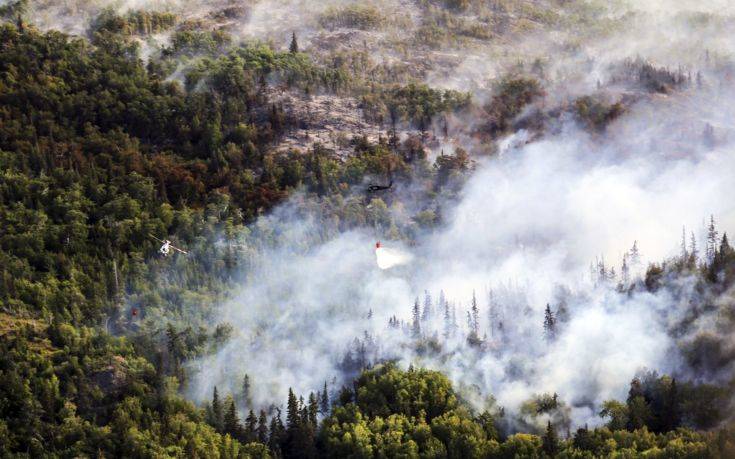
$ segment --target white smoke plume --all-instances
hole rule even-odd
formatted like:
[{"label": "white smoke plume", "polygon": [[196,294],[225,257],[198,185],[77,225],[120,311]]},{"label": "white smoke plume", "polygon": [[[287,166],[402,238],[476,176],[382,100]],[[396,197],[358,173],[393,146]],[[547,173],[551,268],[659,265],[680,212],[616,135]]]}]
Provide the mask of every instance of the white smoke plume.
[{"label": "white smoke plume", "polygon": [[[688,140],[689,155],[658,148],[654,138],[662,134],[658,128],[687,118],[674,102],[656,107],[656,118],[647,118],[651,105],[645,101],[611,127],[608,136],[589,135],[568,121],[557,133],[480,163],[442,229],[417,239],[411,263],[387,271],[376,268],[372,252],[375,237],[368,229],[314,239],[321,232],[319,219],[301,216],[299,198],[255,225],[260,233],[277,236],[272,248],[263,248],[239,295],[223,306],[221,319],[232,323],[239,333],[219,354],[196,363],[198,378],[192,388],[193,398],[207,400],[214,385],[237,392],[241,374],[249,373],[254,389],[254,402],[259,406],[282,402],[289,386],[301,393],[319,389],[326,382],[344,383],[345,353],[353,347],[369,359],[390,358],[443,370],[479,408],[490,394],[510,412],[517,412],[523,402],[534,394],[556,392],[571,405],[574,423],[600,424],[596,413],[602,400],[625,397],[630,379],[642,368],[674,373],[682,368],[676,342],[667,331],[685,312],[686,304],[680,304],[666,293],[626,296],[589,281],[589,263],[599,257],[618,270],[621,258],[636,240],[643,256],[637,274],[650,262],[677,254],[682,224],[700,233],[702,219],[715,214],[722,228],[735,228],[735,203],[725,198],[735,192],[735,157],[730,143],[707,149],[698,137]],[[434,354],[415,348],[412,309],[416,296],[423,314],[425,289],[430,292],[434,307],[420,324],[420,335],[441,342],[441,351]],[[546,342],[543,326],[545,304],[564,305],[570,318],[554,341]],[[475,327],[486,343],[482,349],[468,345],[464,336]],[[468,314],[473,294],[477,297],[479,320],[475,325]],[[700,104],[714,107],[724,104],[699,93],[685,97],[702,97]],[[397,327],[389,325],[395,315],[401,322]],[[441,290],[447,306],[437,304]]]},{"label": "white smoke plume", "polygon": [[[521,415],[523,403],[535,394],[555,392],[569,404],[573,424],[599,425],[599,405],[608,398],[624,398],[631,378],[643,368],[698,377],[687,372],[677,342],[669,332],[687,312],[688,305],[666,292],[621,295],[611,286],[590,282],[590,263],[598,259],[619,271],[622,257],[636,241],[643,257],[632,275],[640,277],[647,264],[678,254],[681,226],[696,233],[702,248],[704,220],[714,214],[723,230],[735,228],[735,205],[729,197],[735,190],[735,157],[732,140],[732,93],[723,84],[720,65],[705,62],[708,49],[724,61],[732,53],[731,42],[724,42],[726,24],[696,15],[703,13],[731,14],[730,5],[662,1],[608,8],[609,17],[630,17],[627,26],[594,36],[530,36],[512,45],[529,59],[541,54],[556,56],[547,69],[548,99],[552,103],[595,90],[596,83],[608,84],[612,65],[641,55],[658,65],[683,65],[685,73],[704,68],[704,83],[678,93],[644,96],[602,134],[590,134],[562,116],[557,127],[535,141],[524,131],[499,141],[500,156],[481,160],[441,228],[412,242],[410,262],[384,271],[376,265],[372,247],[378,236],[369,228],[338,234],[326,234],[316,212],[308,212],[301,195],[256,224],[250,239],[258,254],[238,294],[222,308],[221,320],[233,323],[238,334],[217,354],[194,363],[197,376],[190,388],[193,399],[208,400],[214,386],[237,393],[242,375],[250,374],[256,408],[282,403],[289,386],[301,393],[319,390],[326,380],[333,392],[347,379],[355,360],[397,359],[402,365],[416,364],[444,371],[479,410],[491,395],[512,414]],[[516,55],[504,60],[493,46],[457,51],[461,65],[428,73],[431,84],[473,90],[484,85],[488,77],[501,74]],[[546,340],[543,323],[546,304],[569,315],[554,340]],[[434,353],[416,345],[418,335],[438,348]],[[483,345],[468,345],[467,334],[476,330]],[[418,297],[421,318],[415,326],[413,305]],[[697,326],[708,330],[713,319],[703,316]],[[471,311],[474,297],[480,311],[476,322]],[[580,47],[568,44],[577,37]],[[694,288],[683,280],[682,289]]]},{"label": "white smoke plume", "polygon": [[[535,394],[555,392],[570,405],[574,424],[599,424],[599,404],[608,398],[624,398],[629,381],[641,367],[666,372],[685,372],[677,344],[669,332],[688,307],[667,293],[623,295],[590,281],[590,263],[598,259],[619,270],[621,258],[637,240],[643,257],[634,274],[640,275],[647,263],[677,254],[682,224],[702,237],[703,220],[714,214],[723,230],[735,228],[735,146],[732,141],[734,100],[726,64],[734,51],[730,33],[733,9],[730,1],[660,1],[644,2],[580,2],[601,10],[596,18],[627,18],[616,25],[520,34],[486,44],[472,42],[465,48],[416,52],[414,58],[435,64],[425,77],[433,85],[483,92],[489,79],[501,75],[520,60],[545,59],[548,100],[553,103],[593,91],[599,82],[606,90],[612,65],[640,55],[658,65],[683,66],[684,73],[703,68],[703,84],[680,93],[645,96],[602,134],[590,134],[565,117],[539,140],[522,131],[499,141],[501,155],[481,160],[440,229],[419,237],[395,256],[412,260],[380,270],[373,247],[378,236],[371,227],[338,234],[326,230],[312,204],[300,195],[250,227],[246,250],[253,255],[239,291],[221,309],[219,320],[232,323],[237,333],[217,354],[193,363],[195,378],[188,388],[195,400],[208,400],[214,386],[236,394],[243,374],[250,375],[254,407],[283,403],[289,386],[299,394],[320,389],[326,381],[333,392],[347,382],[356,360],[397,359],[404,367],[412,363],[442,370],[478,409],[492,396],[511,413],[520,414],[523,402]],[[242,39],[274,40],[285,48],[292,29],[299,32],[301,44],[316,47],[326,33],[332,42],[385,43],[390,34],[319,32],[317,17],[329,7],[354,3],[274,0],[248,3],[248,13],[228,27]],[[122,13],[134,9],[182,12],[193,17],[230,6],[230,2],[83,1],[53,2],[31,1],[31,15],[38,26],[82,34],[99,11],[109,6]],[[378,3],[388,17],[404,8],[411,12],[405,32],[412,33],[421,20],[416,2],[399,0]],[[543,322],[547,302],[557,314],[562,305],[569,317],[552,341],[545,336]],[[470,345],[465,336],[476,329],[481,345]],[[389,49],[374,60],[406,57]],[[413,313],[417,297],[422,318],[415,327]],[[697,326],[709,331],[711,317],[704,317]],[[471,311],[473,296],[479,309],[477,322]],[[418,336],[432,345],[416,347]],[[623,91],[611,84],[608,92]]]}]

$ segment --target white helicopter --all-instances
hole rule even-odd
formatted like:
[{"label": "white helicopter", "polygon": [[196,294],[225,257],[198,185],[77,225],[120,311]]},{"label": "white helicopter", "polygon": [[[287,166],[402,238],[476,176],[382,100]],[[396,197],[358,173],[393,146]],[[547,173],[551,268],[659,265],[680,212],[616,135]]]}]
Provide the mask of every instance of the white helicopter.
[{"label": "white helicopter", "polygon": [[181,249],[173,245],[170,240],[164,240],[154,237],[156,236],[151,235],[151,237],[158,241],[162,243],[162,245],[159,249],[159,253],[160,253],[164,256],[168,256],[172,249],[179,252],[184,254],[188,254],[188,252]]}]

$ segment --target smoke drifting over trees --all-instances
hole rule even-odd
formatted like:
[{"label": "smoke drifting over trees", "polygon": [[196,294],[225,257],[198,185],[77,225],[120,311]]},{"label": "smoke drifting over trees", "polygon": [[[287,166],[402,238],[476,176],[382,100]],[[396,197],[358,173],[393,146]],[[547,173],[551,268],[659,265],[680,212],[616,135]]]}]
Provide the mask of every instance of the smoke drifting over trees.
[{"label": "smoke drifting over trees", "polygon": [[[210,384],[227,384],[232,370],[260,375],[257,397],[262,405],[279,400],[286,385],[295,385],[303,393],[342,375],[345,355],[367,344],[368,360],[392,359],[443,370],[479,401],[491,393],[506,408],[518,407],[535,393],[556,392],[576,404],[572,414],[576,425],[601,423],[595,411],[605,399],[622,398],[635,372],[646,368],[696,377],[683,362],[677,347],[692,338],[698,326],[689,325],[684,336],[674,331],[691,311],[684,298],[696,298],[696,280],[678,279],[676,296],[667,289],[653,293],[641,287],[647,263],[676,255],[678,234],[673,230],[683,221],[696,228],[701,215],[711,212],[732,218],[732,204],[719,198],[735,187],[732,176],[724,177],[719,171],[734,170],[735,160],[725,149],[707,152],[704,159],[659,157],[653,161],[616,151],[614,142],[595,146],[589,137],[573,128],[556,136],[535,142],[502,158],[483,162],[465,186],[460,201],[446,218],[450,224],[433,234],[418,238],[412,250],[416,258],[407,266],[386,271],[377,271],[371,251],[373,236],[365,230],[352,231],[310,246],[311,235],[321,230],[322,222],[297,218],[289,205],[259,223],[282,236],[276,247],[260,254],[242,292],[224,306],[222,318],[240,331],[219,355],[200,363],[203,394],[211,392]],[[415,327],[414,296],[425,290],[430,292],[429,304],[443,291],[447,299],[437,302],[437,309],[451,308],[453,319],[430,314]],[[588,263],[599,256],[611,261],[601,277],[589,280]],[[479,317],[477,346],[469,338],[475,327],[472,309],[473,290],[479,291]],[[620,276],[622,257],[635,242],[635,249],[628,255],[627,282]],[[411,331],[391,330],[388,322],[395,314]],[[238,359],[244,348],[273,359]],[[552,304],[552,324],[544,331],[544,307]],[[704,195],[700,183],[713,182],[710,195]],[[435,352],[424,350],[422,342],[437,342]],[[352,348],[353,339],[367,340]],[[619,292],[637,284],[629,294]],[[707,314],[696,321],[709,321]]]},{"label": "smoke drifting over trees", "polygon": [[[675,428],[701,429],[687,440],[702,451],[716,443],[710,430],[730,424],[735,380],[735,253],[729,241],[735,228],[735,86],[734,6],[724,1],[675,2],[382,0],[370,1],[84,1],[6,0],[0,4],[0,161],[4,179],[0,185],[0,301],[8,326],[0,330],[2,366],[12,384],[0,393],[1,432],[11,432],[5,452],[44,451],[43,437],[63,451],[59,426],[77,425],[91,441],[68,455],[100,450],[131,457],[144,450],[182,455],[315,456],[371,451],[508,458],[530,450],[552,456],[574,449],[601,456],[614,435],[619,448],[672,450]],[[153,237],[173,237],[189,254],[156,259]],[[404,434],[401,446],[387,441],[397,425]],[[365,444],[346,444],[357,432],[370,432]],[[721,458],[732,444],[718,442]],[[148,440],[131,439],[139,427]]]},{"label": "smoke drifting over trees", "polygon": [[[626,85],[655,93],[686,86],[681,93],[664,98],[643,96],[625,104],[625,113],[608,120],[605,135],[586,132],[575,119],[558,118],[546,132],[529,134],[523,128],[501,140],[500,158],[476,159],[475,173],[462,188],[458,202],[444,215],[445,226],[432,234],[417,236],[411,249],[416,258],[409,266],[385,273],[375,272],[368,248],[381,234],[367,228],[327,238],[313,246],[312,235],[324,225],[316,215],[306,219],[290,204],[261,222],[278,232],[290,228],[275,250],[263,251],[242,292],[224,306],[222,319],[234,324],[240,332],[219,355],[198,363],[203,386],[199,394],[208,394],[212,383],[227,384],[231,370],[261,375],[260,404],[282,400],[285,386],[294,385],[303,393],[344,375],[344,357],[351,352],[368,352],[367,361],[391,359],[437,368],[476,391],[476,401],[491,394],[505,407],[516,410],[535,393],[555,391],[574,404],[572,415],[576,425],[601,423],[596,411],[605,399],[622,398],[633,375],[645,368],[697,377],[682,360],[678,347],[698,331],[691,323],[684,334],[674,331],[690,312],[685,302],[668,291],[618,293],[643,279],[647,265],[675,255],[679,227],[696,228],[694,240],[705,246],[701,220],[715,214],[723,228],[731,228],[735,219],[732,203],[722,198],[735,188],[731,150],[725,114],[731,112],[731,92],[717,83],[723,75],[714,69],[705,70],[706,47],[687,55],[650,37],[660,33],[673,34],[678,41],[691,40],[686,8],[666,8],[637,11],[634,31],[623,34],[613,27],[603,38],[583,37],[584,48],[571,59],[551,57],[544,73],[546,100],[553,101],[602,86],[604,97],[615,97]],[[442,290],[447,297],[448,325],[438,315],[421,323],[421,339],[416,339],[411,312],[414,297],[426,289],[435,299]],[[472,290],[496,298],[492,319],[483,313],[476,346],[466,339],[474,328],[470,304]],[[566,317],[553,340],[544,340],[543,318],[544,306],[564,304]],[[234,354],[249,346],[253,351],[278,358],[235,363]],[[702,130],[714,123],[723,128],[718,146],[702,142]],[[695,296],[696,281],[682,278],[678,297]],[[695,71],[707,73],[711,83],[699,86],[691,75]],[[422,342],[437,339],[439,352],[424,352]],[[588,264],[594,260],[601,269],[590,282]],[[655,66],[684,65],[670,76]],[[581,55],[595,56],[591,70],[580,63]],[[408,194],[401,206],[423,207]],[[404,207],[394,207],[392,218],[400,222]],[[460,66],[455,77],[474,74]],[[527,116],[529,110],[513,112],[512,118]],[[401,331],[401,322],[413,331],[407,334]],[[437,84],[436,70],[427,79]],[[611,6],[609,15],[623,14]],[[305,253],[291,249],[309,246]],[[464,147],[477,148],[472,139]],[[695,323],[711,320],[707,314]],[[672,21],[680,27],[667,30]]]}]

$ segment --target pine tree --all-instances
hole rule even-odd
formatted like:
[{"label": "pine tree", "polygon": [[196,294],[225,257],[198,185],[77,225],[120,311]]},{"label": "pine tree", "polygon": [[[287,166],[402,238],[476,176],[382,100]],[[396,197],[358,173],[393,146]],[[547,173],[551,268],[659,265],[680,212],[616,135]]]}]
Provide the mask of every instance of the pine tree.
[{"label": "pine tree", "polygon": [[299,48],[296,35],[294,31],[292,34],[292,38],[291,43],[289,49],[291,54],[295,54],[299,52]]},{"label": "pine tree", "polygon": [[327,416],[329,413],[329,406],[330,408],[328,390],[326,381],[325,381],[323,390],[320,399],[320,411],[322,415]]},{"label": "pine tree", "polygon": [[285,441],[285,427],[283,424],[281,417],[281,410],[277,408],[276,413],[271,419],[268,440],[268,445],[271,450],[275,452],[277,457],[279,456]]},{"label": "pine tree", "polygon": [[717,252],[718,234],[715,223],[713,215],[711,215],[710,223],[708,227],[707,233],[707,237],[706,258],[708,264],[712,264],[714,262]]},{"label": "pine tree", "polygon": [[421,334],[420,319],[420,310],[419,299],[420,298],[416,297],[412,312],[412,316],[413,320],[412,325],[412,336],[415,338],[419,338]]},{"label": "pine tree", "polygon": [[300,420],[299,404],[297,399],[291,388],[289,388],[287,403],[287,411],[286,428],[289,429],[293,428],[299,424]]},{"label": "pine tree", "polygon": [[558,453],[559,448],[559,444],[556,432],[554,427],[549,420],[548,422],[546,431],[543,437],[543,443],[542,448],[545,453],[550,457],[555,457]]},{"label": "pine tree", "polygon": [[429,321],[431,317],[432,313],[432,300],[430,295],[428,291],[425,291],[424,306],[421,319],[425,322]]},{"label": "pine tree", "polygon": [[637,245],[637,241],[634,241],[634,243],[629,253],[629,256],[630,262],[633,268],[637,268],[640,263],[640,253],[639,249]]},{"label": "pine tree", "polygon": [[725,258],[729,256],[733,253],[733,249],[730,245],[728,240],[727,233],[725,232],[722,237],[720,245],[719,252],[720,257],[724,260]]},{"label": "pine tree", "polygon": [[628,255],[624,254],[623,256],[621,270],[621,284],[623,288],[627,288],[630,282],[630,270],[628,264]]},{"label": "pine tree", "polygon": [[226,408],[223,419],[223,424],[224,432],[230,434],[230,436],[238,440],[242,440],[242,427],[239,420],[234,400],[233,398],[228,396],[225,402]]},{"label": "pine tree", "polygon": [[290,388],[289,393],[287,420],[287,424],[285,432],[285,441],[282,448],[283,456],[288,458],[293,457],[305,458],[315,457],[314,438],[315,430],[310,420],[310,407],[304,404],[303,397],[299,397],[298,402]]},{"label": "pine tree", "polygon": [[248,411],[248,415],[245,421],[244,436],[246,444],[257,440],[258,420],[252,409]]},{"label": "pine tree", "polygon": [[556,335],[556,320],[552,311],[551,312],[550,304],[547,303],[545,310],[544,329],[544,334],[547,341],[549,342],[554,340]]},{"label": "pine tree", "polygon": [[473,291],[471,303],[471,332],[475,337],[479,337],[479,310],[476,295],[474,289]]},{"label": "pine tree", "polygon": [[680,403],[678,389],[676,383],[676,379],[672,378],[671,382],[668,387],[664,407],[664,412],[662,416],[662,421],[666,424],[663,426],[665,431],[673,430],[679,427],[681,422],[679,409]]},{"label": "pine tree", "polygon": [[298,400],[299,410],[299,425],[301,426],[305,425],[309,423],[309,413],[308,406],[304,402],[303,396],[299,396],[299,402]]},{"label": "pine tree", "polygon": [[242,389],[242,402],[245,406],[245,408],[251,408],[252,404],[251,393],[251,384],[249,375],[245,374],[243,378]]},{"label": "pine tree", "polygon": [[268,422],[266,413],[264,410],[260,410],[258,422],[257,433],[257,441],[263,444],[268,444]]},{"label": "pine tree", "polygon": [[680,254],[682,262],[685,263],[689,260],[689,256],[687,248],[686,231],[686,227],[682,227],[682,233],[680,247]]},{"label": "pine tree", "polygon": [[690,235],[690,244],[689,246],[690,260],[691,258],[696,265],[698,254],[696,239],[694,232],[692,231]]},{"label": "pine tree", "polygon": [[317,418],[319,410],[319,403],[317,395],[312,391],[309,396],[308,403],[308,420],[315,429],[317,426]]},{"label": "pine tree", "polygon": [[213,391],[212,406],[211,412],[212,414],[212,418],[209,423],[218,431],[222,431],[223,427],[223,410],[221,402],[219,398],[217,387],[215,386]]}]

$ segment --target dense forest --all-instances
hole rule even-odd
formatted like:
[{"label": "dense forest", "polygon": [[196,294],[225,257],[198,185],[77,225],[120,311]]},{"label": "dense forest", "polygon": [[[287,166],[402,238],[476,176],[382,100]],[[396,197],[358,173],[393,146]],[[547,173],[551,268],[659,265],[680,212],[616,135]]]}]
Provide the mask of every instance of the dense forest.
[{"label": "dense forest", "polygon": [[[407,59],[399,63],[370,57],[372,31],[406,29],[406,24],[371,4],[328,4],[313,22],[327,33],[358,30],[365,49],[341,50],[292,30],[273,40],[244,40],[228,27],[255,14],[255,6],[231,5],[197,18],[169,11],[94,9],[82,35],[40,27],[43,2],[0,2],[0,306],[0,454],[4,457],[220,457],[224,458],[399,457],[456,458],[587,457],[735,458],[735,425],[732,418],[735,252],[724,229],[709,214],[703,247],[694,234],[683,233],[680,253],[639,266],[638,246],[626,251],[617,270],[601,258],[591,265],[590,293],[604,291],[622,303],[662,298],[685,311],[664,324],[682,361],[669,375],[647,367],[630,377],[626,398],[578,401],[552,391],[529,394],[518,407],[506,407],[463,374],[444,374],[442,365],[464,352],[473,368],[517,345],[526,318],[545,348],[562,341],[570,326],[570,305],[593,300],[570,293],[541,305],[543,316],[504,297],[472,295],[465,309],[433,284],[410,304],[389,304],[389,315],[360,310],[334,355],[339,375],[314,367],[321,384],[300,394],[299,372],[285,372],[279,383],[289,391],[264,394],[262,374],[241,372],[234,359],[267,363],[279,358],[257,339],[269,335],[268,323],[255,323],[252,337],[222,307],[242,300],[242,285],[259,284],[259,265],[290,242],[285,259],[303,271],[298,259],[345,235],[360,234],[412,248],[449,224],[483,162],[504,155],[503,140],[521,133],[525,144],[562,131],[571,122],[596,144],[637,103],[707,86],[703,75],[634,58],[618,61],[605,84],[627,93],[614,98],[596,93],[558,97],[544,61],[512,62],[485,88],[431,85],[432,66],[442,66],[422,53],[505,39],[530,30],[564,30],[572,22],[596,29],[598,9],[575,2],[531,2],[411,1],[423,19],[410,38],[385,40]],[[720,126],[707,124],[700,143],[712,149],[722,140]],[[576,425],[571,412],[580,407],[594,411],[595,425]],[[708,52],[708,75],[729,75],[730,68]],[[162,256],[159,240],[169,238],[189,253]],[[300,315],[268,304],[271,314],[297,323]],[[287,286],[277,294],[298,296],[300,286]],[[513,360],[518,378],[534,373]],[[152,40],[163,33],[168,38],[151,53]],[[218,362],[216,375],[205,373],[213,360]],[[369,184],[382,184],[388,192],[371,190]],[[328,121],[320,119],[324,98]],[[287,352],[297,354],[296,337]],[[711,28],[712,18],[697,18]]]}]

